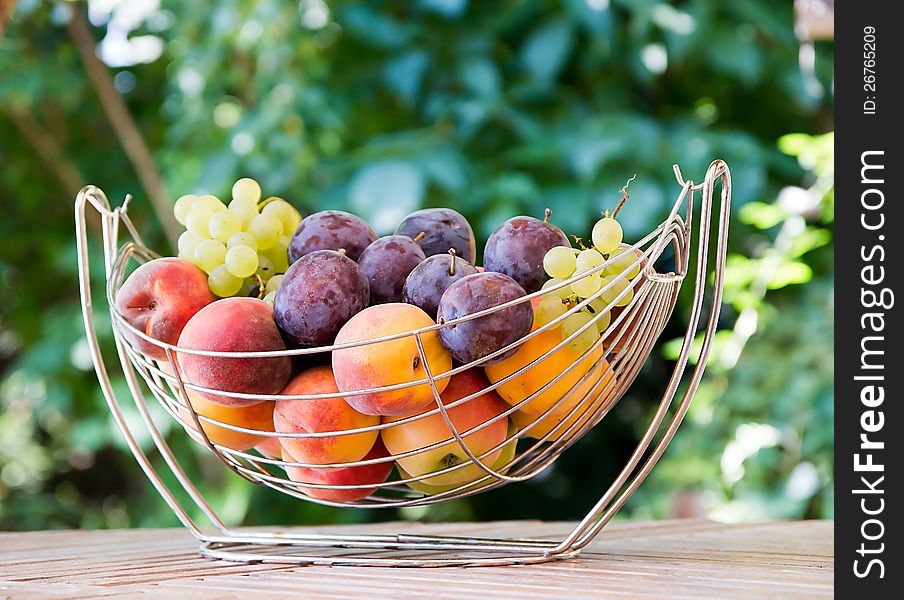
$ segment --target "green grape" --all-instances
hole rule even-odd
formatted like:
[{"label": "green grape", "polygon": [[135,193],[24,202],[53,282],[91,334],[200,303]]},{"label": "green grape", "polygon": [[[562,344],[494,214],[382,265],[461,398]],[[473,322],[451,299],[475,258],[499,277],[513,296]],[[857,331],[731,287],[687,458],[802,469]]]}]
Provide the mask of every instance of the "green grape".
[{"label": "green grape", "polygon": [[210,239],[209,222],[214,213],[208,208],[195,203],[189,211],[186,217],[185,228],[196,237],[202,239]]},{"label": "green grape", "polygon": [[194,244],[196,244],[201,240],[188,231],[184,231],[178,239],[177,244],[178,251],[181,253],[185,251],[189,247]]},{"label": "green grape", "polygon": [[[582,311],[580,311],[565,318],[562,324],[561,330],[562,340],[567,339],[593,320],[591,315]],[[598,329],[591,324],[591,325],[571,341],[568,345],[569,348],[582,354],[591,348],[598,339],[599,335]]]},{"label": "green grape", "polygon": [[224,259],[224,263],[229,272],[237,277],[242,278],[249,277],[255,273],[258,267],[258,255],[254,250],[247,246],[240,245],[227,250]]},{"label": "green grape", "polygon": [[[598,273],[589,273],[583,272],[583,276],[576,280],[571,286],[574,293],[581,298],[587,298],[593,295],[600,289],[602,279]],[[581,275],[582,271],[578,271],[575,275]]]},{"label": "green grape", "polygon": [[274,269],[276,273],[283,273],[287,271],[289,266],[288,261],[288,254],[287,247],[279,242],[270,248],[261,252],[261,254],[265,255],[273,264]]},{"label": "green grape", "polygon": [[538,326],[543,327],[567,312],[567,308],[560,298],[553,297],[544,297],[538,305],[535,311],[535,322]]},{"label": "green grape", "polygon": [[[546,295],[563,299],[568,299],[572,294],[571,286],[565,285],[565,286],[554,291],[547,292]],[[551,288],[564,282],[564,279],[553,278],[544,283],[542,288],[544,290]]]},{"label": "green grape", "polygon": [[225,243],[234,235],[240,232],[242,225],[241,219],[229,210],[219,211],[213,214],[208,225],[209,231],[213,238]]},{"label": "green grape", "polygon": [[220,297],[228,297],[233,296],[241,290],[243,283],[242,279],[238,278],[228,271],[225,265],[220,265],[211,271],[208,278],[208,283],[210,288],[213,293]]},{"label": "green grape", "polygon": [[193,205],[202,206],[208,208],[213,213],[226,210],[226,206],[216,196],[209,194],[198,196],[198,198]]},{"label": "green grape", "polygon": [[550,249],[543,258],[543,265],[546,272],[552,277],[565,279],[571,276],[575,269],[575,256],[570,247],[561,246],[557,246]]},{"label": "green grape", "polygon": [[280,282],[283,278],[283,275],[273,275],[267,282],[265,288],[265,292],[268,294],[275,293],[277,290]]},{"label": "green grape", "polygon": [[227,242],[227,248],[232,248],[236,246],[247,246],[256,251],[257,249],[257,242],[253,235],[247,232],[240,232],[231,236]]},{"label": "green grape", "polygon": [[279,219],[283,227],[283,233],[294,232],[300,223],[301,217],[299,213],[293,206],[283,199],[278,199],[269,198],[261,211],[261,214],[271,216]]},{"label": "green grape", "polygon": [[274,275],[278,273],[275,268],[273,261],[263,254],[258,254],[258,267],[256,273],[265,283]]},{"label": "green grape", "polygon": [[605,260],[601,253],[594,249],[587,249],[580,252],[576,258],[576,270],[585,271],[593,268],[603,263]]},{"label": "green grape", "polygon": [[261,188],[257,181],[251,178],[241,178],[235,182],[232,188],[232,198],[238,200],[252,202],[256,204],[260,201],[261,195]]},{"label": "green grape", "polygon": [[632,280],[640,273],[641,267],[641,262],[637,262],[632,268],[632,264],[640,258],[642,254],[639,250],[631,250],[627,248],[618,248],[610,253],[610,258],[616,258],[613,262],[607,266],[604,272],[608,275],[618,275],[626,271],[625,276],[627,279]]},{"label": "green grape", "polygon": [[276,292],[269,292],[264,296],[263,301],[270,305],[271,306],[273,306],[274,300],[275,300]]},{"label": "green grape", "polygon": [[277,244],[282,233],[282,225],[278,218],[267,215],[258,215],[252,219],[248,227],[248,232],[252,234],[257,241],[259,250],[265,250],[272,247]]},{"label": "green grape", "polygon": [[[605,309],[609,305],[601,298],[597,298],[588,303],[588,305],[583,309],[596,318],[597,318],[596,323],[597,328],[600,333],[604,332],[608,327],[611,321],[611,312]],[[599,318],[596,317],[600,314]]]},{"label": "green grape", "polygon": [[229,204],[229,210],[241,219],[243,228],[247,229],[252,219],[258,215],[258,207],[256,202],[245,200],[233,199]]},{"label": "green grape", "polygon": [[280,238],[279,243],[284,247],[288,248],[290,244],[295,230],[293,229],[290,233],[289,231],[287,236],[285,233]]},{"label": "green grape", "polygon": [[195,251],[195,263],[206,272],[210,273],[217,267],[223,264],[226,253],[226,248],[224,244],[214,240],[203,240],[197,244]]},{"label": "green grape", "polygon": [[[624,278],[618,278],[616,279],[606,279],[606,284],[611,282],[612,286],[602,294],[602,298],[607,304],[615,302],[614,306],[626,306],[633,298],[633,289],[630,281]],[[626,288],[628,291],[623,297],[616,301],[617,296],[622,293]]]},{"label": "green grape", "polygon": [[174,205],[174,215],[178,223],[185,225],[187,213],[197,198],[197,196],[190,194],[186,194],[179,198]]},{"label": "green grape", "polygon": [[605,217],[597,222],[594,226],[592,232],[592,239],[594,247],[600,252],[604,254],[608,254],[617,248],[622,241],[623,237],[623,233],[621,225],[613,218],[609,217]]}]

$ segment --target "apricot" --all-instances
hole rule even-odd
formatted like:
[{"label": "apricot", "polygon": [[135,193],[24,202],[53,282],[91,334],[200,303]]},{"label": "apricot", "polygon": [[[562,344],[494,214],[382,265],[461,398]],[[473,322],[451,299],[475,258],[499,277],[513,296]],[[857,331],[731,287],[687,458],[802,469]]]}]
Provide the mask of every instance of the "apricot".
[{"label": "apricot", "polygon": [[[567,395],[567,399],[550,414],[560,418],[567,414],[598,382],[608,367],[600,347],[596,347],[584,355],[563,345],[559,350],[498,387],[498,394],[513,406],[537,392],[561,373],[570,369],[561,379],[520,407],[521,411],[534,415],[540,415]],[[520,349],[511,357],[501,362],[484,368],[490,382],[497,383],[508,377],[554,348],[562,341],[560,329],[556,328],[541,333],[523,343]],[[586,380],[577,385],[587,373],[591,373]],[[604,389],[605,383],[601,383],[599,389]],[[576,384],[577,388],[569,392]]]},{"label": "apricot", "polygon": [[[197,414],[225,424],[266,432],[273,431],[273,418],[274,402],[262,402],[249,406],[229,407],[210,402],[192,390],[186,390],[193,408]],[[246,451],[266,441],[268,437],[237,431],[199,419],[201,428],[212,443],[240,451]],[[179,413],[186,424],[186,430],[198,443],[203,443],[194,424],[192,417],[188,409],[180,406]]]},{"label": "apricot", "polygon": [[[426,383],[389,391],[354,395],[350,392],[414,382],[427,378],[414,336],[408,335],[397,339],[333,351],[332,364],[338,388],[346,395],[346,401],[359,412],[370,415],[395,415],[410,414],[434,402],[431,387]],[[389,303],[370,307],[353,316],[340,330],[335,341],[336,345],[351,343],[402,333],[434,325],[434,321],[419,307],[400,303]],[[438,377],[451,369],[452,361],[450,355],[442,346],[435,330],[421,335],[427,361],[434,377]],[[448,377],[435,380],[437,389],[442,392],[448,383]]]},{"label": "apricot", "polygon": [[[117,310],[129,324],[151,337],[164,343],[175,345],[186,323],[202,308],[217,300],[208,287],[207,275],[198,267],[180,258],[158,258],[139,266],[127,279],[116,295],[115,305]],[[124,337],[142,352],[155,359],[162,360],[166,357],[164,349],[128,331],[123,331]]]},{"label": "apricot", "polygon": [[[260,443],[253,447],[263,455],[270,458],[278,459],[282,459],[282,446],[280,442],[280,438],[275,436],[270,436]],[[272,414],[271,416],[271,424],[272,422]]]},{"label": "apricot", "polygon": [[[251,352],[285,350],[285,345],[273,319],[272,310],[268,304],[255,298],[236,297],[219,300],[202,308],[188,322],[180,335],[178,345],[185,349],[225,352]],[[224,392],[255,394],[277,394],[284,386],[291,374],[291,359],[287,356],[244,358],[227,356],[206,356],[179,352],[176,357],[184,380],[189,383]],[[247,406],[255,404],[260,400],[237,398],[202,391],[201,396],[210,401],[225,406]]]},{"label": "apricot", "polygon": [[[310,483],[337,486],[342,485],[366,485],[374,487],[343,489],[334,489],[299,487],[303,492],[314,498],[335,502],[352,502],[365,498],[375,492],[378,486],[389,478],[393,465],[392,460],[378,463],[335,469],[317,469],[287,466],[286,471],[290,480],[300,483]],[[362,459],[367,460],[387,457],[388,453],[382,442],[378,438],[374,445]],[[284,459],[293,460],[286,450]]]},{"label": "apricot", "polygon": [[[341,397],[304,400],[278,400],[272,417],[276,431],[280,433],[320,433],[337,432],[334,436],[301,438],[279,437],[282,447],[294,457],[296,461],[312,464],[334,464],[358,461],[371,450],[379,434],[377,430],[351,434],[342,434],[347,430],[375,426],[381,422],[379,417],[359,413]],[[339,393],[331,368],[322,366],[309,369],[295,376],[280,393],[283,395],[308,395]]]},{"label": "apricot", "polygon": [[[390,453],[396,456],[450,440],[432,449],[421,451],[410,456],[397,458],[397,465],[413,476],[428,474],[472,460],[454,437],[442,415],[438,413],[383,429],[381,436]],[[495,391],[490,390],[482,393],[462,404],[449,408],[447,412],[452,424],[460,434],[477,427],[504,412],[508,408]],[[441,399],[445,406],[486,389],[488,382],[479,369],[471,369],[451,377]],[[499,419],[476,432],[463,436],[464,443],[475,456],[479,457],[505,440],[508,427],[508,419]],[[459,484],[480,478],[485,472],[475,463],[458,469],[422,480],[425,485],[440,486]],[[480,459],[487,465],[493,465],[501,453],[501,448]],[[384,417],[384,423],[394,423],[405,417],[400,416]],[[419,411],[419,416],[431,410],[435,406],[429,406]]]}]

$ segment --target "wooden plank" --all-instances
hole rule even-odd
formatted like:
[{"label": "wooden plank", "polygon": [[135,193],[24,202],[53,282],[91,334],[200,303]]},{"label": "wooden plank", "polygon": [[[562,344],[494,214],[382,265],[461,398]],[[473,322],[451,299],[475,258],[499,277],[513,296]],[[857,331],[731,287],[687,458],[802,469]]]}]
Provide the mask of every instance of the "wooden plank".
[{"label": "wooden plank", "polygon": [[[437,600],[469,598],[542,600],[549,598],[769,598],[773,597],[818,598],[833,595],[833,522],[823,521],[731,525],[697,520],[652,521],[611,523],[578,559],[538,565],[439,569],[403,569],[246,564],[207,560],[198,555],[196,543],[184,529],[0,533],[0,596],[31,598],[105,598],[110,597],[215,599],[256,597],[355,598],[431,598]],[[559,540],[575,526],[571,523],[515,522],[429,524],[389,523],[292,529],[306,533],[393,533]],[[384,555],[399,556],[407,552],[385,549]],[[347,549],[333,549],[341,554],[359,552]]]}]

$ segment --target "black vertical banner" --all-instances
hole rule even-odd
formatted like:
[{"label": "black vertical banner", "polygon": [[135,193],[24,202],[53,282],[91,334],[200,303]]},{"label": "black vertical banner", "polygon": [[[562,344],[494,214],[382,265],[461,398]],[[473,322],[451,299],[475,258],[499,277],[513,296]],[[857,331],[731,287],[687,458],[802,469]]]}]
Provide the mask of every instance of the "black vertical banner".
[{"label": "black vertical banner", "polygon": [[904,235],[900,206],[904,199],[904,165],[901,139],[904,134],[900,116],[904,106],[901,83],[904,57],[904,31],[894,13],[900,13],[900,2],[869,0],[836,2],[835,52],[836,138],[836,387],[835,440],[836,462],[835,542],[837,598],[901,598],[904,579],[901,491],[904,487],[904,411],[902,405],[901,321],[897,304],[901,300],[901,273],[904,268]]}]

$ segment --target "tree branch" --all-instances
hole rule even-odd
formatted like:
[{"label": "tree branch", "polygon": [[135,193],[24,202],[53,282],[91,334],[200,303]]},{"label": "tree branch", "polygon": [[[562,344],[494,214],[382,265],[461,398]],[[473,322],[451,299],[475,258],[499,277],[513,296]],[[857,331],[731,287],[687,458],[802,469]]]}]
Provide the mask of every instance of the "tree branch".
[{"label": "tree branch", "polygon": [[180,232],[180,228],[172,213],[172,201],[150,152],[120,93],[116,89],[108,69],[97,56],[95,41],[80,9],[72,6],[72,15],[67,24],[67,28],[105,113],[120,143],[133,166],[140,182],[148,196],[167,237],[174,247]]}]

